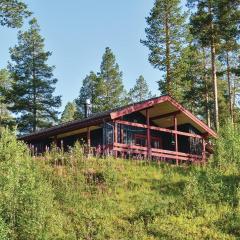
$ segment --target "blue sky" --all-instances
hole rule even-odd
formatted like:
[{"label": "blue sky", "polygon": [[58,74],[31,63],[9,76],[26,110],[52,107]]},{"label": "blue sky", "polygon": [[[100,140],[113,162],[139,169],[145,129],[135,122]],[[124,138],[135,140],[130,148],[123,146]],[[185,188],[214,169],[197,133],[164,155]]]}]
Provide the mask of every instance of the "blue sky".
[{"label": "blue sky", "polygon": [[[123,81],[126,89],[131,88],[134,84],[137,77],[142,74],[148,83],[153,93],[159,95],[157,83],[161,76],[160,72],[152,67],[148,62],[148,49],[140,43],[140,39],[145,37],[144,30],[146,26],[145,18],[148,14],[153,5],[154,0],[123,0],[119,1],[107,0],[71,0],[67,1],[51,0],[25,0],[29,7],[36,17],[41,27],[41,34],[45,38],[46,50],[52,51],[52,55],[49,60],[49,64],[57,66],[54,73],[58,80],[56,88],[56,94],[62,95],[63,105],[77,97],[81,86],[82,80],[91,70],[98,71],[104,51],[107,46],[112,49],[123,73]],[[9,57],[9,47],[14,46],[17,41],[17,30],[0,27],[1,42],[0,47],[0,68],[6,67]],[[23,27],[26,28],[27,24]]]}]

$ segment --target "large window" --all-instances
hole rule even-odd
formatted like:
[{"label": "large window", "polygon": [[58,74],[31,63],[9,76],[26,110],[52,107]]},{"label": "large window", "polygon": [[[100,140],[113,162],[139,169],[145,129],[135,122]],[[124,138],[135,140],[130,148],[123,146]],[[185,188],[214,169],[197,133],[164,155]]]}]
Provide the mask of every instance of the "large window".
[{"label": "large window", "polygon": [[[140,134],[136,134],[134,135],[135,145],[140,146],[146,147],[147,145],[147,136],[145,135]],[[154,148],[158,148],[158,149],[162,148],[162,141],[160,137],[151,136],[151,147]]]}]

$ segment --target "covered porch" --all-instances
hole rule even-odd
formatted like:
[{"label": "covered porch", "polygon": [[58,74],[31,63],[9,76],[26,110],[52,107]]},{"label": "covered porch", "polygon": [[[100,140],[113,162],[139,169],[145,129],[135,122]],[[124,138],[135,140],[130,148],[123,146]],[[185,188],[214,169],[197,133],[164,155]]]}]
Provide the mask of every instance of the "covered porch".
[{"label": "covered porch", "polygon": [[[163,102],[159,102],[150,106],[144,106],[144,105],[127,110],[116,112],[112,114],[114,131],[113,144],[113,150],[115,157],[137,156],[137,157],[141,158],[165,161],[171,161],[177,164],[181,162],[193,162],[204,163],[206,160],[209,152],[205,150],[208,143],[208,138],[211,137],[211,132],[209,133],[206,125],[188,111],[177,104],[176,102],[165,101]],[[141,115],[142,119],[137,116]]]},{"label": "covered porch", "polygon": [[[143,124],[137,123],[121,120],[116,120],[114,123],[114,138],[113,149],[115,157],[121,157],[132,156],[134,155],[140,158],[166,161],[173,160],[178,164],[185,161],[190,162],[206,162],[206,141],[204,137],[200,135],[191,133],[183,132],[178,130],[177,119],[176,115],[173,116],[174,125],[174,129],[163,128],[155,126],[148,124]],[[141,131],[141,134],[135,133],[132,141],[128,141],[124,135],[127,135],[126,131],[128,131],[126,127],[134,127],[134,132]],[[190,146],[190,142],[195,142],[195,151],[191,152]],[[188,146],[182,147],[183,144],[189,145]]]}]

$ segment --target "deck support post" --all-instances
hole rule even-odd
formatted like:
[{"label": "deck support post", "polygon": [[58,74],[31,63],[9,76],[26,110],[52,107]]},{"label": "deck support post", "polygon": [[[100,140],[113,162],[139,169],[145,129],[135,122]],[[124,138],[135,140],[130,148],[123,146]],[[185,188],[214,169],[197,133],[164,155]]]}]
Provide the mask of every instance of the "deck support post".
[{"label": "deck support post", "polygon": [[89,157],[91,150],[91,135],[90,137],[91,133],[90,128],[89,126],[87,129],[87,152]]},{"label": "deck support post", "polygon": [[206,158],[206,142],[203,136],[202,141],[202,159],[205,164]]},{"label": "deck support post", "polygon": [[146,111],[146,115],[147,131],[147,146],[148,152],[147,150],[148,155],[149,156],[147,156],[150,161],[151,157],[151,138],[150,121],[149,112],[149,108],[147,108]]},{"label": "deck support post", "polygon": [[[124,143],[124,127],[121,123],[121,125],[119,125],[121,130],[120,137],[121,135],[121,142],[119,143]],[[122,118],[121,117],[121,119],[122,119]]]},{"label": "deck support post", "polygon": [[[118,126],[117,122],[114,121],[114,146],[116,142],[117,144],[118,142]],[[118,151],[116,150],[114,150],[114,157],[117,158],[118,156]]]},{"label": "deck support post", "polygon": [[[178,154],[178,135],[176,131],[175,133],[175,150],[177,154]],[[177,117],[178,116],[174,115],[174,130],[177,131]],[[176,156],[176,162],[177,166],[179,163],[178,159],[178,155],[177,155]]]}]

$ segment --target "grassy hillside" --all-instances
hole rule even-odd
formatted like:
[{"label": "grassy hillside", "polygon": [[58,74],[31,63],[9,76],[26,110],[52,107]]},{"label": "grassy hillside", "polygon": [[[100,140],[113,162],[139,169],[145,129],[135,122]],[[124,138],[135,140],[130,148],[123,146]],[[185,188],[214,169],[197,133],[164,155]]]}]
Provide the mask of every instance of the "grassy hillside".
[{"label": "grassy hillside", "polygon": [[65,230],[70,239],[196,239],[235,239],[240,236],[240,209],[238,205],[240,191],[237,190],[238,176],[228,175],[222,175],[215,172],[210,172],[200,168],[179,168],[164,164],[160,166],[155,165],[137,164],[133,161],[129,161],[109,159],[88,159],[78,168],[62,167],[50,168],[49,173],[59,209],[68,223]]},{"label": "grassy hillside", "polygon": [[[130,160],[85,158],[82,154],[81,148],[78,144],[70,153],[64,154],[55,149],[42,158],[31,158],[24,144],[18,143],[10,133],[5,132],[2,137],[0,143],[0,239],[118,239],[219,239],[240,239],[240,186],[239,188],[240,174],[238,162],[229,165],[228,160],[213,159],[209,165],[204,167],[186,166],[177,167],[172,165],[141,162]],[[225,142],[220,140],[217,154],[224,158],[224,152],[221,148],[226,149]]]}]

